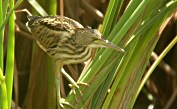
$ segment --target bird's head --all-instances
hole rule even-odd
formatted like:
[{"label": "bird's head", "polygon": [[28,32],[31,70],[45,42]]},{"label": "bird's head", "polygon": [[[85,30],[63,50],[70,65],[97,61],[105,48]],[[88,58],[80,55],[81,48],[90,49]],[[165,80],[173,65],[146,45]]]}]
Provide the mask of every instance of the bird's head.
[{"label": "bird's head", "polygon": [[85,27],[87,28],[82,28],[77,30],[76,33],[75,38],[74,38],[76,43],[81,46],[84,46],[92,48],[97,48],[104,47],[113,49],[119,51],[123,52],[125,51],[121,48],[115,45],[109,41],[104,38],[100,32],[96,30],[89,27]]}]

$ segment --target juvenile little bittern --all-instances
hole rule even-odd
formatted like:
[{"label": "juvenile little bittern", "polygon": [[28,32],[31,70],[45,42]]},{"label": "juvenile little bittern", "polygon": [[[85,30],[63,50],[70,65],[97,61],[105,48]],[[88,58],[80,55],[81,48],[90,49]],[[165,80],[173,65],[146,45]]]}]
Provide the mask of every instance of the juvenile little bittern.
[{"label": "juvenile little bittern", "polygon": [[[26,24],[32,34],[35,38],[37,42],[41,49],[43,49],[56,63],[57,66],[58,64],[60,71],[62,67],[62,66],[66,64],[79,63],[81,63],[87,60],[91,57],[93,47],[94,48],[105,47],[114,49],[118,51],[124,52],[124,50],[113,44],[107,40],[104,39],[100,33],[96,30],[92,29],[89,27],[85,27],[85,28],[80,24],[78,22],[66,17],[63,17],[63,19],[59,16],[46,16],[42,17],[36,16],[28,16],[29,21]],[[59,82],[60,72],[56,73],[56,79],[57,97],[58,103],[61,103],[60,98],[59,90],[60,90],[59,86]]]}]

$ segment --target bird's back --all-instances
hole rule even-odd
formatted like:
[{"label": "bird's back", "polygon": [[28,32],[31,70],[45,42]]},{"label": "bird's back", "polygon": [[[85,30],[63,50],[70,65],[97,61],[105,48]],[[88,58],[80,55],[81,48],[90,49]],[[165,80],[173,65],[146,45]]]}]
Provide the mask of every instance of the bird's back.
[{"label": "bird's back", "polygon": [[[60,42],[64,42],[65,41],[69,38],[71,38],[71,36],[75,34],[75,30],[79,28],[85,28],[82,25],[75,21],[69,18],[65,17],[64,16],[62,21],[62,18],[59,16],[46,16],[42,17],[36,16],[28,16],[29,20],[29,23],[28,21],[27,26],[40,45],[43,46],[43,50],[44,49],[55,46],[56,42],[57,44],[60,39]],[[61,36],[65,36],[66,37],[61,37]]]}]

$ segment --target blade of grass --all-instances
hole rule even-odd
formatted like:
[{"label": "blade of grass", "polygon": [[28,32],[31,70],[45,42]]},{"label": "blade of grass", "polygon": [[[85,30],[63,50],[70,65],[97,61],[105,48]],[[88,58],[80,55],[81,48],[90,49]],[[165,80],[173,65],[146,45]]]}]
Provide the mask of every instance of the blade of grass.
[{"label": "blade of grass", "polygon": [[[98,89],[100,90],[100,91],[96,93],[95,94],[93,100],[97,98],[97,96],[99,96],[96,102],[95,103],[96,106],[94,107],[102,108],[97,106],[101,106],[103,104],[102,102],[106,100],[104,99],[107,94],[107,91],[110,87],[112,83],[115,78],[115,74],[116,76],[118,73],[119,77],[118,75],[119,79],[116,81],[119,81],[123,74],[124,69],[123,71],[123,69],[126,67],[120,66],[114,66],[117,67],[116,71],[109,73],[109,74],[107,78],[103,83],[102,87]],[[141,19],[140,18],[142,18],[143,14],[142,13],[141,17],[139,17],[139,20],[134,23],[133,27],[130,28],[132,28],[130,32],[129,30],[125,37],[127,37],[129,39],[130,37],[140,24],[141,23]],[[129,51],[124,54],[125,56],[123,57],[127,57],[123,62],[123,63],[121,64],[126,65],[127,61],[128,63],[127,59],[130,59],[125,55],[129,55],[133,54],[128,52],[130,51],[126,48],[128,47],[126,47],[125,51]],[[103,66],[105,66],[111,62],[108,61],[113,59],[111,58],[114,57],[116,55],[114,51],[109,58]],[[136,45],[131,45],[130,49],[131,48],[130,52],[131,51],[132,51],[135,46]],[[120,63],[118,59],[117,62],[118,63]],[[105,103],[104,103],[105,105],[107,104]],[[121,71],[119,70],[122,69]],[[109,104],[108,101],[107,103]],[[125,40],[124,41],[125,43]]]},{"label": "blade of grass", "polygon": [[[139,85],[143,75],[144,75],[145,69],[149,61],[150,56],[160,36],[158,35],[156,35],[157,36],[153,38],[147,46],[146,49],[139,59],[138,62],[138,64],[136,65],[131,77],[130,76],[129,81],[126,87],[127,87],[124,92],[124,94],[121,100],[121,101],[125,101],[122,103],[122,107],[119,108],[126,108],[130,107],[132,96],[136,91],[137,87],[138,89],[138,85]],[[152,32],[146,32],[147,35],[150,36],[155,36],[157,30],[159,29],[155,26],[154,25],[155,29],[152,28],[151,30]],[[145,43],[146,39],[145,41],[141,41]],[[162,23],[158,23],[159,25]],[[150,35],[149,33],[150,33],[152,34]],[[145,37],[147,36],[142,36]],[[156,31],[154,32],[152,31]]]},{"label": "blade of grass", "polygon": [[[125,50],[128,52],[125,54],[125,58],[126,57],[124,60],[122,64],[124,66],[121,66],[121,69],[117,72],[119,72],[116,79],[115,79],[114,83],[111,88],[110,92],[106,98],[106,100],[105,100],[103,105],[102,108],[103,109],[107,109],[111,101],[114,94],[115,89],[116,91],[117,86],[120,81],[120,80],[124,74],[124,70],[125,70],[127,65],[129,62],[131,57],[136,45],[138,42],[139,38],[136,38],[136,40],[133,40],[132,43],[127,46]],[[130,49],[132,50],[129,50]]]},{"label": "blade of grass", "polygon": [[[4,19],[2,25],[0,25],[0,32],[6,24],[8,22],[9,18],[12,14],[14,11],[22,3],[23,0],[18,0],[13,8],[13,9],[10,9],[10,10],[7,16],[6,19]],[[5,17],[4,17],[5,18]]]},{"label": "blade of grass", "polygon": [[123,0],[110,0],[107,11],[106,12],[105,19],[104,17],[103,25],[101,29],[101,31],[104,36],[108,36],[110,32],[110,31],[114,26],[117,19],[117,17],[123,2]]},{"label": "blade of grass", "polygon": [[[140,13],[134,12],[135,11],[135,8],[136,10],[139,4],[140,6],[141,0],[131,0],[127,7],[127,8],[124,12],[124,13],[119,20],[111,32],[108,38],[110,40],[112,40],[115,36],[116,38],[116,34],[119,32],[117,31],[121,31],[121,28],[125,25],[126,21],[128,25],[129,24],[131,27],[131,22],[126,20],[130,20],[133,21],[134,20],[131,20],[132,18],[130,19],[131,15],[132,17],[134,16],[138,16],[139,14]],[[145,4],[141,7],[146,7],[146,4]],[[120,36],[117,35],[120,39],[121,40]],[[136,14],[132,16],[133,13],[133,12],[135,13],[133,14]],[[124,34],[120,35],[123,36],[123,35]]]},{"label": "blade of grass", "polygon": [[5,0],[3,4],[3,19],[7,18],[6,17],[8,7],[9,3],[9,0]]},{"label": "blade of grass", "polygon": [[[0,28],[0,67],[2,70],[3,72],[3,48],[4,34],[4,27],[3,25],[1,30]],[[0,2],[0,25],[4,24],[3,23],[4,18],[3,20],[4,17],[3,16],[2,4],[2,0]]]},{"label": "blade of grass", "polygon": [[47,16],[48,14],[47,13],[36,0],[28,0],[28,1],[39,14],[43,16]]},{"label": "blade of grass", "polygon": [[[141,1],[139,5],[137,7],[133,12],[132,14],[131,12],[131,15],[124,24],[121,28],[119,32],[117,32],[117,28],[119,27],[119,21],[116,26],[111,33],[110,36],[111,37],[112,35],[116,37],[112,40],[112,42],[116,44],[119,43],[122,38],[127,32],[133,24],[138,18],[146,8],[150,1],[151,0],[145,0]],[[122,17],[125,15],[126,17],[126,15],[125,13]],[[115,33],[115,34],[112,33],[116,32]],[[128,12],[127,14],[129,14]],[[115,35],[116,33],[116,36]]]},{"label": "blade of grass", "polygon": [[[110,74],[109,74],[107,78],[109,79],[105,80],[104,85],[103,84],[104,88],[101,89],[100,87],[100,90],[103,90],[99,92],[94,95],[95,97],[93,99],[97,98],[96,97],[96,96],[100,96],[99,98],[97,102],[95,103],[100,103],[96,105],[102,104],[100,102],[103,100],[101,99],[100,98],[104,98],[102,97],[107,95],[104,95],[108,93],[106,93],[107,91],[107,90],[112,83],[112,81],[115,77],[116,76],[111,77]],[[132,25],[131,30],[127,32],[126,36],[124,38],[124,43],[128,38],[129,41],[129,39],[134,32],[135,31],[136,31],[140,24],[141,24],[142,20],[144,14],[142,14],[136,22]],[[117,80],[118,82],[116,83],[118,83],[120,79],[123,74],[123,70],[122,71],[115,71],[114,75],[116,75],[118,72],[119,77],[118,75],[119,79]],[[106,61],[106,63],[110,63],[108,61],[113,59],[110,58],[114,57],[115,53],[114,55],[115,51],[109,58],[110,59]],[[130,58],[127,58],[123,61],[126,61],[126,62],[123,62],[124,66],[127,62],[127,60],[128,59]],[[134,44],[131,48],[132,51],[133,49],[135,45]],[[132,53],[127,53],[126,51],[125,55],[129,54],[129,55]],[[119,66],[117,66],[117,70],[119,69]],[[123,69],[123,68],[122,66],[121,69]],[[127,51],[127,49],[124,50]],[[107,103],[109,104],[108,101]],[[103,66],[105,66],[104,64]],[[127,36],[127,39],[126,38]]]},{"label": "blade of grass", "polygon": [[[3,61],[3,57],[4,59],[3,52],[4,54],[3,49],[4,35],[4,25],[0,31],[0,68],[3,72],[4,71],[3,68],[4,70],[3,66],[4,68]],[[4,95],[2,94],[5,94],[3,84],[2,85],[0,81],[0,87],[1,85],[0,92],[0,108],[5,108],[3,106],[7,104],[4,104],[3,97]],[[0,2],[0,25],[2,25],[4,19],[2,18],[4,18],[3,13],[2,0]],[[2,73],[2,74],[0,74],[2,77],[1,77],[3,80],[3,73],[1,71],[0,73]],[[7,101],[6,103],[8,103]],[[5,87],[6,89],[6,86]]]},{"label": "blade of grass", "polygon": [[[123,14],[117,23],[114,27],[110,34],[108,38],[109,40],[113,40],[114,37],[116,41],[117,39],[117,42],[119,42],[123,39],[122,38],[127,32],[131,26],[135,21],[138,18],[136,17],[140,15],[142,10],[146,7],[146,3],[142,4],[141,9],[140,7],[139,11],[134,12],[135,10],[141,2],[141,0],[132,0],[128,6],[124,13],[125,13],[127,14]],[[95,57],[96,60],[98,57],[99,56],[102,54],[103,54],[103,50],[99,50],[96,56]],[[125,24],[125,22],[128,26],[129,25],[129,27],[127,26],[124,26]],[[103,33],[104,37],[105,36],[104,34],[104,30]],[[108,12],[111,10],[107,10]],[[135,13],[134,14],[134,15],[131,14]],[[132,19],[135,18],[134,20]],[[124,27],[123,29],[123,25]],[[117,44],[116,42],[115,44]],[[104,25],[103,26],[104,28]]]},{"label": "blade of grass", "polygon": [[133,98],[136,99],[137,98],[139,94],[146,82],[149,78],[150,76],[153,72],[157,66],[162,60],[166,55],[172,48],[177,42],[177,36],[175,36],[175,37],[170,43],[163,51],[159,56],[158,58],[152,65],[147,72],[142,80],[142,81],[138,89],[138,90]]},{"label": "blade of grass", "polygon": [[[102,84],[93,96],[95,97],[91,99],[93,100],[90,100],[93,102],[90,104],[90,108],[88,109],[100,109],[103,103],[108,92],[108,90],[112,82],[114,77],[115,77],[115,71],[116,73],[118,69],[119,71],[119,67],[121,67],[121,65],[124,59],[118,58],[120,57],[119,55],[117,59],[120,59],[118,60],[117,60],[115,64],[112,65],[112,68],[108,68],[110,69],[109,73],[110,72]],[[107,83],[108,82],[110,83]]]},{"label": "blade of grass", "polygon": [[[158,40],[160,36],[160,35],[164,29],[165,27],[172,17],[172,15],[169,17],[168,18],[163,24],[160,28],[160,31],[159,32],[154,39],[155,40],[151,43],[150,43],[148,48],[150,49],[146,51],[151,51],[153,50],[157,42],[156,40]],[[136,99],[137,99],[137,93],[139,92],[139,88],[138,88],[140,85],[136,83],[133,84],[136,84],[137,88],[136,89],[131,96],[132,97],[126,97],[132,100],[129,100],[129,104],[127,108],[132,108],[134,104]],[[148,54],[148,58],[147,58],[146,57],[147,62],[145,63],[149,62],[147,59],[150,59],[149,58],[151,54],[151,52],[150,53],[146,53],[144,54]],[[147,66],[143,66],[145,67],[143,68],[144,70],[142,70],[144,73],[146,67]],[[142,65],[146,65],[147,64],[142,64]],[[127,93],[132,93],[130,92],[129,92]],[[154,42],[155,44],[153,44]],[[142,75],[141,76],[142,78]]]},{"label": "blade of grass", "polygon": [[[117,89],[118,92],[115,93],[119,93],[118,97],[114,99],[116,100],[112,100],[112,103],[115,103],[115,101],[119,103],[122,103],[121,101],[123,100],[123,101],[125,100],[121,98],[121,93],[124,93],[125,90],[129,90],[130,85],[125,87],[125,85],[129,85],[133,84],[133,81],[132,81],[128,79],[125,78],[131,78],[130,74],[131,75],[137,75],[132,72],[137,72],[139,67],[137,66],[138,64],[134,62],[139,62],[139,58],[140,60],[143,53],[144,54],[145,51],[144,51],[147,47],[149,45],[149,41],[153,40],[153,37],[156,32],[162,23],[163,20],[164,22],[165,17],[169,14],[169,10],[167,11],[166,9],[166,12],[162,11],[160,11],[160,14],[156,14],[159,16],[157,17],[155,16],[156,19],[152,19],[154,20],[154,22],[151,28],[150,29],[149,33],[145,31],[144,32],[145,36],[144,34],[143,36],[139,42],[138,46],[137,47],[135,53],[134,51],[134,56],[132,56],[131,65],[129,65],[127,66],[127,71],[125,71],[125,74],[128,73],[129,75],[124,75],[124,78],[122,78],[121,83]],[[117,103],[112,105],[116,107],[110,107],[113,108],[119,108],[115,105],[117,105]],[[140,76],[138,78],[141,78],[143,74],[143,71]],[[127,80],[131,81],[128,83],[125,81]],[[172,8],[171,6],[171,10],[173,10]],[[143,30],[142,33],[140,34],[143,34]],[[175,8],[175,6],[172,7]],[[130,71],[128,71],[129,68]],[[137,33],[139,33],[138,31]],[[135,78],[137,79],[137,77]],[[120,105],[122,104],[118,104]],[[122,107],[118,107],[120,108]],[[150,53],[150,50],[149,51]],[[127,87],[129,88],[126,88]]]},{"label": "blade of grass", "polygon": [[56,15],[57,13],[57,0],[50,0],[48,1],[47,1],[49,5],[48,6],[48,14],[51,15]]},{"label": "blade of grass", "polygon": [[14,51],[15,45],[15,32],[14,17],[15,13],[14,15],[14,0],[10,0],[9,2],[9,6],[10,10],[13,10],[11,16],[9,17],[8,34],[8,39],[7,52],[6,67],[5,73],[6,75],[5,74],[6,79],[5,80],[7,88],[8,105],[8,109],[12,108],[11,107],[12,92],[13,80],[14,64],[14,53],[15,49]]},{"label": "blade of grass", "polygon": [[0,97],[1,100],[0,105],[1,103],[0,108],[4,109],[8,109],[8,104],[7,95],[7,91],[5,81],[5,76],[4,78],[3,73],[0,67],[0,90],[1,88],[0,92],[1,96],[0,95],[1,99]]}]

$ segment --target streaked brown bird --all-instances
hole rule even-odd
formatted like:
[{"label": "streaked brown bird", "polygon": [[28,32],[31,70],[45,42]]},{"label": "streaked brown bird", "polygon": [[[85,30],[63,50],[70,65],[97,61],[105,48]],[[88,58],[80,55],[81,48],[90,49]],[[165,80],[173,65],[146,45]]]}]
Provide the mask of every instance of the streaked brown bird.
[{"label": "streaked brown bird", "polygon": [[[63,65],[68,64],[77,63],[81,63],[88,60],[91,56],[92,52],[92,49],[95,48],[105,47],[114,49],[118,51],[124,52],[124,50],[113,44],[107,40],[104,39],[100,33],[96,30],[89,27],[85,27],[85,28],[79,23],[67,17],[53,16],[43,16],[45,17],[37,16],[28,16],[29,21],[28,21],[26,25],[36,40],[41,49],[43,49],[56,63],[60,68],[61,69]],[[60,76],[60,73],[56,75]],[[57,92],[59,93],[59,88]]]}]

